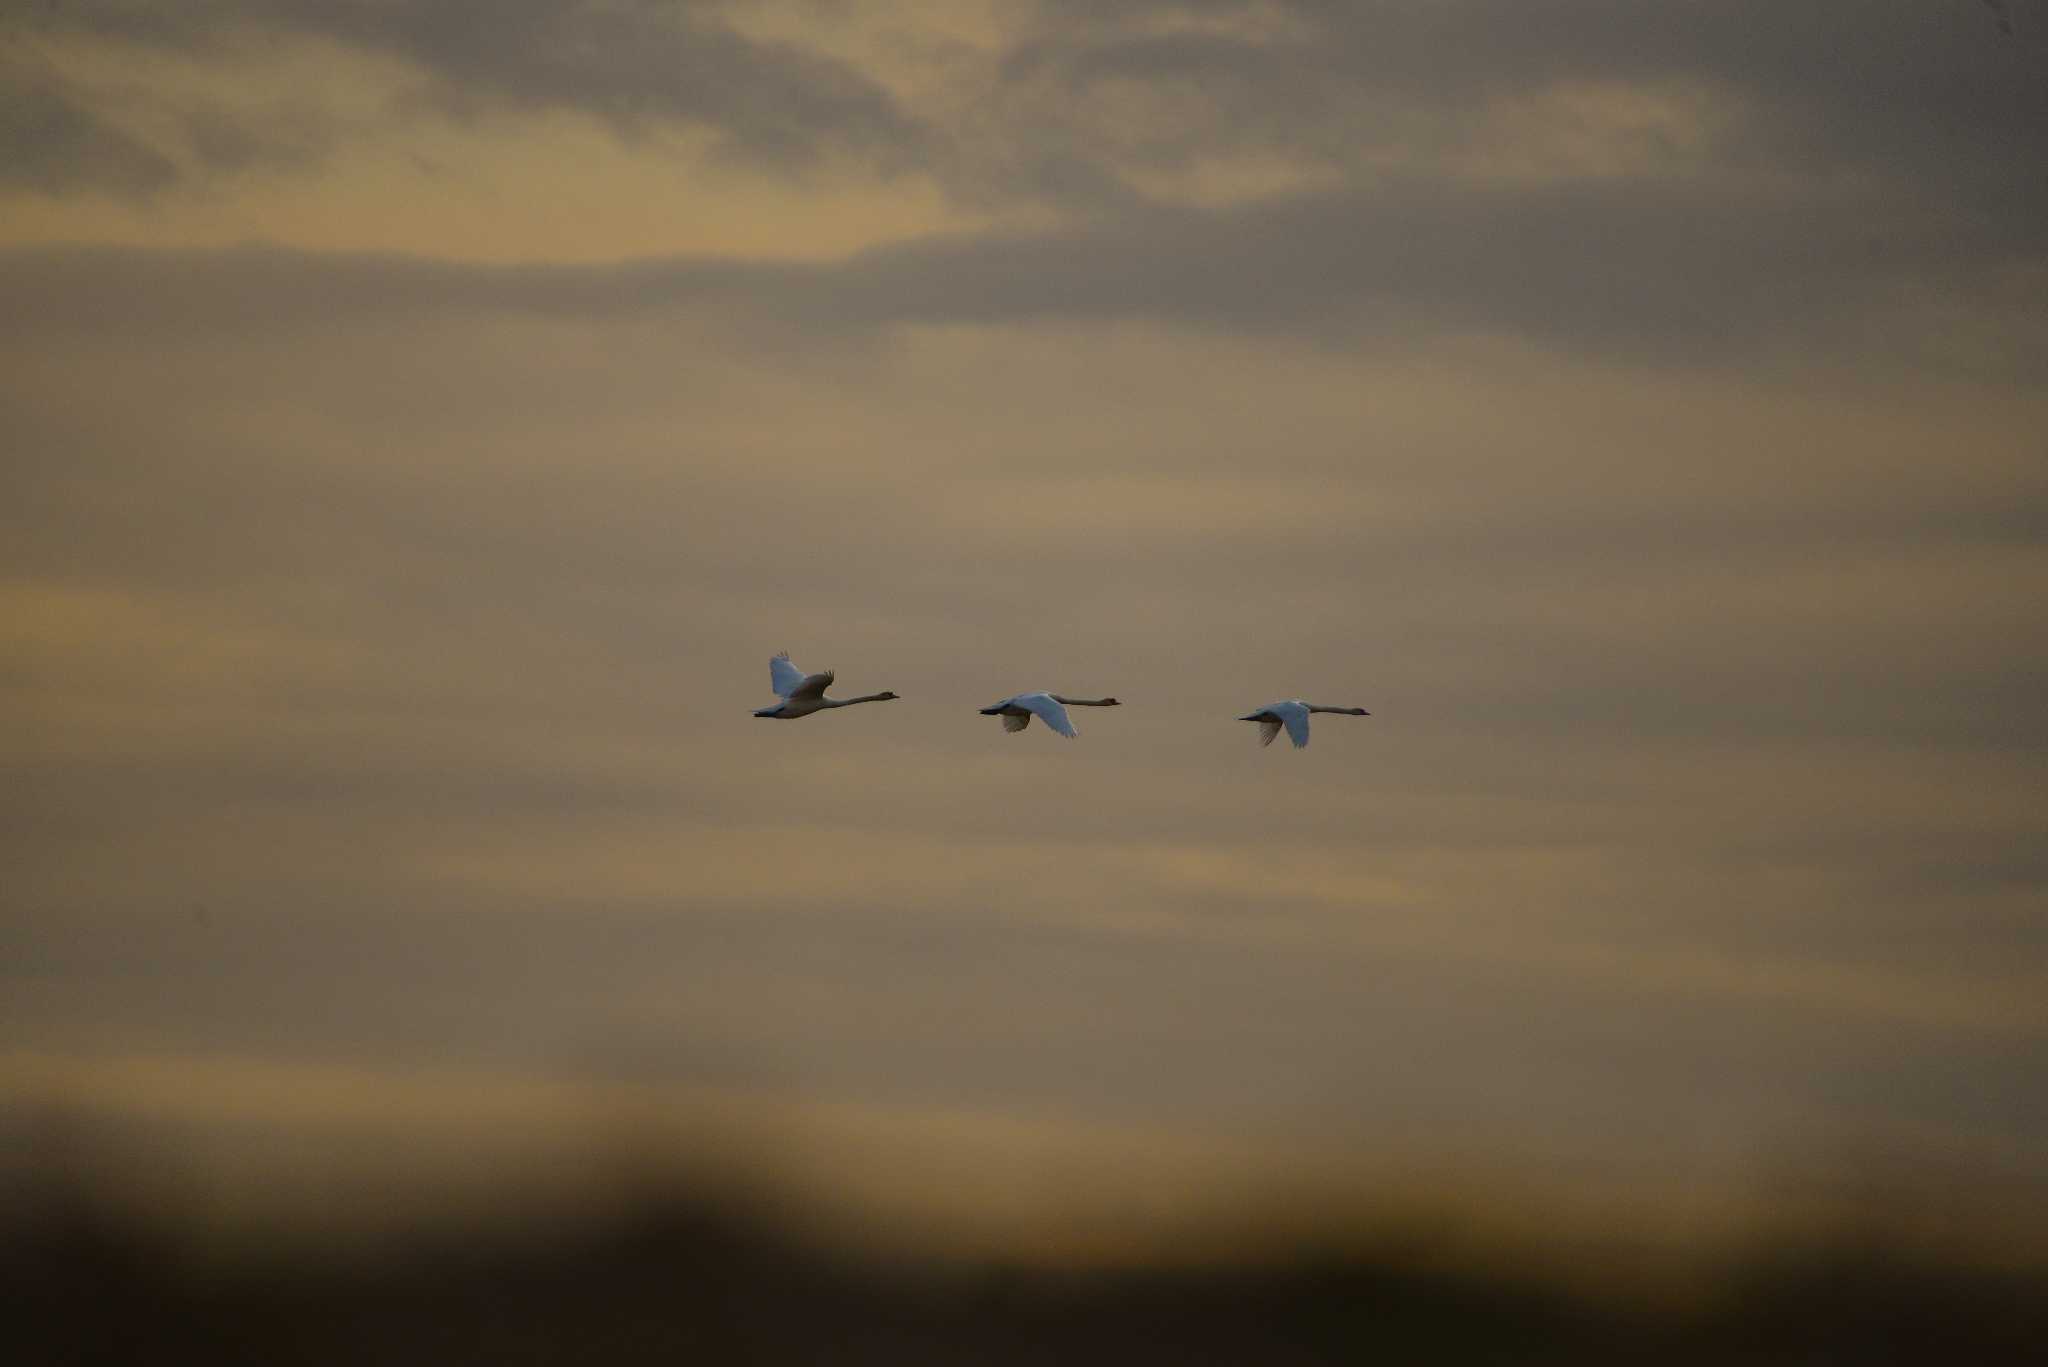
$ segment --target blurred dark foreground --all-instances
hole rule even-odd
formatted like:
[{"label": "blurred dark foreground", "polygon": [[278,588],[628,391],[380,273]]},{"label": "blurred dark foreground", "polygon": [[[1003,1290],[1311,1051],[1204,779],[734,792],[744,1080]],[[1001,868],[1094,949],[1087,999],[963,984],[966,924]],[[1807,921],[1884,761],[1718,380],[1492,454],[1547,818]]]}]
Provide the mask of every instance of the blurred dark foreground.
[{"label": "blurred dark foreground", "polygon": [[722,1197],[705,1185],[653,1184],[599,1216],[504,1219],[458,1232],[445,1227],[342,1250],[311,1238],[261,1240],[205,1251],[132,1203],[111,1206],[75,1185],[54,1181],[14,1202],[0,1237],[7,1361],[22,1363],[1120,1363],[2014,1363],[2037,1360],[2048,1341],[2048,1296],[2028,1273],[1941,1266],[1867,1233],[1763,1248],[1723,1258],[1681,1299],[1602,1294],[1597,1281],[1448,1263],[1405,1244],[1354,1230],[1241,1259],[1131,1261],[1083,1270],[866,1252],[805,1235],[766,1206]]}]

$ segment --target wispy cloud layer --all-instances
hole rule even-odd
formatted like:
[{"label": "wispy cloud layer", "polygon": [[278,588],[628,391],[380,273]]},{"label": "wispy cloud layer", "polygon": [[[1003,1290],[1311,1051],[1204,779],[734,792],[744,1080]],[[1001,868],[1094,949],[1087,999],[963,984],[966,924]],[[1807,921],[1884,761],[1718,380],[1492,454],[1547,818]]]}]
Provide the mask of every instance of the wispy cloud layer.
[{"label": "wispy cloud layer", "polygon": [[[1968,5],[1550,4],[1082,6],[854,15],[838,7],[63,4],[13,21],[9,248],[0,251],[0,405],[10,417],[0,542],[10,1022],[47,1055],[137,1052],[574,1073],[594,1060],[682,1083],[735,1067],[792,1096],[1048,1117],[1260,1144],[1470,1145],[1619,1162],[1686,1135],[1677,1164],[1731,1165],[1787,1133],[1910,1132],[2021,1152],[2048,1122],[2027,1083],[2042,1031],[2040,754],[2045,293],[2039,64]],[[755,722],[771,650],[904,700],[788,725]],[[1070,747],[1002,735],[974,706],[1034,686],[1124,698]],[[1236,714],[1293,692],[1373,709],[1299,756],[1259,751]],[[795,223],[734,211],[684,248],[649,250],[645,205],[753,206],[770,183]],[[604,145],[590,205],[537,234],[567,146]],[[486,241],[419,210],[437,194],[483,194],[504,231]],[[364,76],[285,90],[257,74],[268,51],[287,69]],[[933,198],[848,227],[856,201]]]}]

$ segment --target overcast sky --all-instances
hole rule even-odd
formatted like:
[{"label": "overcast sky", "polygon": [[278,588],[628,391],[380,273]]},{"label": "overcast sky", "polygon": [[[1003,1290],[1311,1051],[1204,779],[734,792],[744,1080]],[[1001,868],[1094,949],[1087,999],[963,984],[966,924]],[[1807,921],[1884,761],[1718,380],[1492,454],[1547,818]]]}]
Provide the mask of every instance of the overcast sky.
[{"label": "overcast sky", "polygon": [[[167,1114],[215,1136],[308,1107],[332,1123],[407,1114],[422,1090],[510,1107],[556,1083],[806,1109],[812,1125],[872,1126],[869,1167],[940,1152],[957,1190],[1011,1191],[1055,1150],[1126,1171],[1197,1150],[1264,1164],[1432,1162],[1529,1174],[1743,1175],[1802,1145],[1876,1150],[2048,1178],[2048,807],[2042,796],[2048,686],[2048,8],[1957,0],[1087,4],[50,2],[0,16],[0,654],[6,1091]],[[778,650],[900,701],[786,723],[754,721]],[[1078,717],[1082,739],[1007,734],[975,708],[1033,687],[1125,701]],[[1238,713],[1292,695],[1373,712],[1318,720],[1310,750],[1260,749]]]}]

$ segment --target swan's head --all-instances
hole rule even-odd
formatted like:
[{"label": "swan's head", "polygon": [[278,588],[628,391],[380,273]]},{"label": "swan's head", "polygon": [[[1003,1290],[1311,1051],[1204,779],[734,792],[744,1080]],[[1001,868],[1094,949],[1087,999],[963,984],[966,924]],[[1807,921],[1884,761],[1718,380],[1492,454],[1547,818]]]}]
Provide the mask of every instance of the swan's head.
[{"label": "swan's head", "polygon": [[1264,719],[1264,714],[1258,713],[1254,713],[1237,718],[1238,720],[1247,721],[1259,721]]},{"label": "swan's head", "polygon": [[1003,706],[999,704],[994,706],[985,707],[979,710],[979,715],[1001,715],[1003,711]]},{"label": "swan's head", "polygon": [[1121,705],[1119,700],[1113,696],[1102,700],[1100,705],[1107,706],[1117,706]]},{"label": "swan's head", "polygon": [[777,718],[783,715],[783,704],[777,704],[773,706],[754,710],[752,715],[758,718]]},{"label": "swan's head", "polygon": [[898,700],[900,696],[892,691],[885,691],[875,696],[877,700]]}]

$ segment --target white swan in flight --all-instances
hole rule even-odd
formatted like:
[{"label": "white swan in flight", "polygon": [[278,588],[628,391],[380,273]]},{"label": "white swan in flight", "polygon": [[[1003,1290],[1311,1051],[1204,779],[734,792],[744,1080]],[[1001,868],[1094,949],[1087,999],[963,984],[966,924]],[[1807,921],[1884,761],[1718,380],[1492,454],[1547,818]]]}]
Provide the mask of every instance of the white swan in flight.
[{"label": "white swan in flight", "polygon": [[1309,714],[1317,712],[1364,716],[1370,714],[1363,708],[1312,705],[1298,699],[1276,702],[1237,719],[1260,722],[1261,726],[1260,745],[1270,745],[1284,726],[1295,748],[1305,748],[1309,742]]},{"label": "white swan in flight", "polygon": [[1070,698],[1045,692],[1030,692],[1017,695],[980,710],[981,714],[1002,716],[1005,732],[1020,732],[1028,726],[1032,717],[1037,716],[1052,730],[1067,738],[1075,738],[1078,733],[1065,712],[1066,706],[1111,707],[1120,705],[1119,700],[1113,697],[1093,700]]},{"label": "white swan in flight", "polygon": [[796,719],[823,710],[870,702],[895,700],[900,696],[890,691],[844,699],[828,699],[823,691],[835,681],[835,673],[830,670],[808,676],[791,662],[786,651],[772,657],[770,663],[772,690],[782,699],[777,705],[753,711],[753,716],[780,719]]}]

